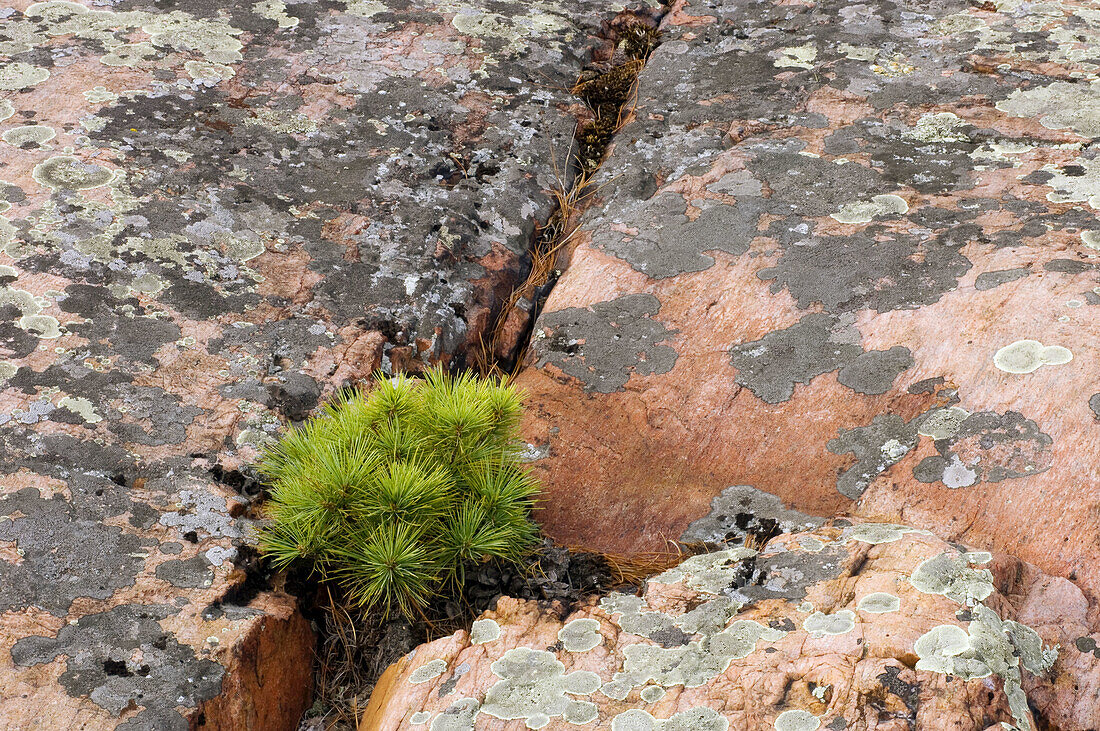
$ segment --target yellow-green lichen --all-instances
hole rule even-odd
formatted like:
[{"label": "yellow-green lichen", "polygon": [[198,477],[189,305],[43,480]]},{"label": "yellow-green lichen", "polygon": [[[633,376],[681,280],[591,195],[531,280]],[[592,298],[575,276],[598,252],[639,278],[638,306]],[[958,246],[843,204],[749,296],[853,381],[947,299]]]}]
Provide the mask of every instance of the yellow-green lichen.
[{"label": "yellow-green lichen", "polygon": [[917,429],[918,434],[930,437],[935,440],[947,439],[956,435],[961,424],[970,414],[967,410],[954,406],[943,408],[930,412],[921,422]]},{"label": "yellow-green lichen", "polygon": [[1037,118],[1044,127],[1057,130],[1069,128],[1086,137],[1095,138],[1100,136],[1100,80],[1089,83],[1072,83],[1064,81],[1056,81],[1045,86],[1014,90],[1007,98],[996,104],[997,109],[1016,117]]},{"label": "yellow-green lichen", "polygon": [[101,63],[108,66],[125,67],[134,67],[145,66],[150,59],[156,58],[159,54],[158,50],[149,42],[138,42],[118,45],[99,59]]},{"label": "yellow-green lichen", "polygon": [[612,720],[611,731],[726,731],[729,727],[728,720],[712,708],[702,707],[679,712],[665,720],[657,719],[642,709],[631,709],[616,715]]},{"label": "yellow-green lichen", "polygon": [[778,56],[774,61],[774,65],[779,68],[793,68],[812,69],[818,53],[817,49],[812,45],[802,45],[800,46],[790,47],[779,49]]},{"label": "yellow-green lichen", "polygon": [[442,675],[447,670],[447,662],[441,659],[435,659],[419,667],[410,674],[409,678],[409,682],[415,684],[419,684],[427,682]]},{"label": "yellow-green lichen", "polygon": [[904,134],[904,138],[913,141],[925,143],[939,142],[937,143],[968,142],[970,137],[957,130],[965,124],[958,116],[950,112],[923,114],[913,128]]},{"label": "yellow-green lichen", "polygon": [[847,528],[844,532],[844,539],[849,540],[854,540],[875,545],[891,542],[901,539],[907,533],[929,534],[928,531],[920,530],[901,525],[873,523],[863,523]]},{"label": "yellow-green lichen", "polygon": [[701,641],[693,641],[681,646],[668,648],[645,644],[631,645],[625,648],[624,672],[616,675],[615,680],[629,680],[634,687],[650,682],[665,686],[683,685],[688,688],[700,687],[722,674],[733,660],[746,657],[754,651],[759,641],[772,642],[782,639],[787,633],[750,620],[737,620],[723,631]]},{"label": "yellow-green lichen", "polygon": [[1022,687],[1022,668],[1037,676],[1045,675],[1058,657],[1058,647],[1045,649],[1040,636],[1033,629],[1011,620],[1002,620],[993,610],[979,604],[973,611],[973,617],[967,631],[956,625],[940,625],[928,631],[915,642],[914,649],[918,657],[917,670],[947,674],[966,680],[984,678],[995,674],[1003,680],[1005,695],[1018,728],[1031,728],[1027,698]]},{"label": "yellow-green lichen", "polygon": [[281,0],[261,0],[253,5],[253,9],[259,16],[276,22],[279,28],[291,28],[297,26],[300,21],[298,18],[289,16],[286,11],[287,9],[286,3]]},{"label": "yellow-green lichen", "polygon": [[1041,342],[1034,340],[1021,340],[1003,347],[996,352],[993,359],[996,367],[1003,371],[1014,374],[1025,374],[1033,372],[1044,365],[1059,365],[1071,362],[1073,355],[1070,350],[1062,346],[1044,346]]},{"label": "yellow-green lichen", "polygon": [[7,120],[15,114],[15,109],[11,101],[4,99],[0,99],[0,121]]},{"label": "yellow-green lichen", "polygon": [[102,421],[102,417],[95,412],[93,403],[87,399],[80,397],[65,396],[59,400],[58,406],[66,409],[82,417],[86,423],[94,424]]},{"label": "yellow-green lichen", "polygon": [[745,559],[756,555],[755,551],[742,547],[694,556],[690,557],[677,567],[669,570],[649,580],[658,583],[671,584],[683,581],[690,588],[716,595],[733,584],[739,570],[738,564]]},{"label": "yellow-green lichen", "polygon": [[640,697],[647,703],[654,703],[662,699],[666,693],[665,689],[656,685],[650,685],[652,686],[647,686],[640,691]]}]

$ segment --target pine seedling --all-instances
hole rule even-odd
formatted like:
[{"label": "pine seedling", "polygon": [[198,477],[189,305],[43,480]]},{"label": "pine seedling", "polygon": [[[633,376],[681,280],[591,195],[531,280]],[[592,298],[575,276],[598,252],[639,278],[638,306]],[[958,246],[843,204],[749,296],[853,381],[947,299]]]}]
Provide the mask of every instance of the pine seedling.
[{"label": "pine seedling", "polygon": [[539,534],[529,516],[539,487],[519,461],[518,425],[522,414],[522,396],[515,388],[469,374],[451,376],[436,368],[421,379],[375,377],[374,389],[344,389],[312,419],[290,431],[263,455],[258,468],[270,481],[269,523],[260,532],[259,546],[278,568],[299,565],[341,585],[351,603],[370,610],[414,616],[439,592],[459,590],[469,568],[487,560],[522,561]]}]

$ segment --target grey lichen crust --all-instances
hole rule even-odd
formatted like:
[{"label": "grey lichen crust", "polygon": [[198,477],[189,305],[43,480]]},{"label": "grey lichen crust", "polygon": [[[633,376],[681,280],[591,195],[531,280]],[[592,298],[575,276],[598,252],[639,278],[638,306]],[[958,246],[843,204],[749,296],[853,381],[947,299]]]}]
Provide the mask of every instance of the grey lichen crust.
[{"label": "grey lichen crust", "polygon": [[727,488],[712,499],[710,513],[692,522],[680,537],[680,542],[685,544],[702,543],[708,544],[743,543],[747,534],[757,531],[763,534],[769,534],[775,530],[786,533],[817,527],[823,520],[788,508],[778,497],[748,485],[736,485]]},{"label": "grey lichen crust", "polygon": [[837,318],[819,313],[804,316],[796,325],[769,333],[759,340],[735,345],[730,351],[730,363],[738,369],[737,382],[746,387],[767,403],[780,403],[790,399],[797,383],[807,384],[816,377],[837,370],[840,383],[859,393],[880,394],[888,391],[898,375],[913,366],[912,356],[906,348],[897,346],[886,351],[866,351],[860,346],[860,333]]},{"label": "grey lichen crust", "polygon": [[828,450],[836,454],[852,453],[858,461],[837,478],[837,490],[849,498],[858,499],[877,477],[899,462],[917,446],[921,436],[933,439],[937,455],[926,457],[912,467],[913,477],[920,482],[939,482],[952,489],[970,487],[982,482],[996,482],[1039,474],[1047,469],[1052,458],[1050,447],[1054,439],[1041,431],[1036,423],[1017,412],[1009,411],[1003,414],[984,412],[971,413],[957,406],[933,408],[908,421],[894,414],[877,415],[869,425],[840,430],[837,437],[827,443]]},{"label": "grey lichen crust", "polygon": [[623,389],[632,373],[643,375],[668,373],[676,363],[677,353],[670,345],[661,344],[676,335],[655,318],[661,308],[657,298],[648,294],[631,294],[606,302],[597,303],[590,308],[572,308],[546,313],[539,320],[532,348],[538,367],[551,363],[584,383],[586,390],[608,393]]}]

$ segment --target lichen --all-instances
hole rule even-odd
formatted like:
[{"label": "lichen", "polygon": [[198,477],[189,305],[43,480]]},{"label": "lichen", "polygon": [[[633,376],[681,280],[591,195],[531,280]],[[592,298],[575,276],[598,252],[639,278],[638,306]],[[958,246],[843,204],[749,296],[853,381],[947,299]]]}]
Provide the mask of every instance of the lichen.
[{"label": "lichen", "polygon": [[836,635],[845,634],[852,631],[855,626],[855,614],[850,610],[845,609],[832,614],[826,614],[819,611],[815,612],[805,619],[803,623],[803,629],[809,633],[812,637],[819,638],[829,635]]},{"label": "lichen", "polygon": [[498,639],[501,634],[500,625],[494,620],[489,618],[485,618],[474,621],[471,626],[470,635],[470,640],[472,644],[484,644]]},{"label": "lichen", "polygon": [[861,611],[875,614],[888,613],[899,611],[901,602],[899,597],[885,592],[875,592],[867,595],[860,599],[857,608]]},{"label": "lichen", "polygon": [[985,552],[963,553],[954,553],[944,552],[921,563],[912,573],[909,582],[922,593],[942,595],[968,606],[975,606],[992,594],[994,590],[992,573],[987,569],[975,569],[971,565],[989,562],[991,555]]},{"label": "lichen", "polygon": [[1070,362],[1074,356],[1070,350],[1062,346],[1045,346],[1037,340],[1020,340],[998,350],[994,356],[994,363],[1000,370],[1015,374],[1025,374],[1033,372],[1044,365],[1060,365]]},{"label": "lichen", "polygon": [[908,203],[902,198],[894,194],[874,195],[871,200],[847,203],[842,206],[839,211],[830,216],[841,223],[850,224],[867,223],[878,217],[906,214],[909,209]]},{"label": "lichen", "polygon": [[979,604],[974,609],[968,631],[956,625],[940,625],[928,631],[915,642],[914,650],[919,657],[915,669],[952,675],[965,680],[984,678],[995,674],[1003,680],[1004,688],[1014,720],[1019,728],[1031,728],[1027,698],[1022,687],[1021,667],[1036,675],[1045,675],[1058,657],[1057,648],[1045,649],[1038,634],[1030,628],[1011,620],[1003,621],[992,609]]},{"label": "lichen", "polygon": [[629,680],[634,687],[651,681],[663,686],[683,685],[688,688],[701,687],[726,671],[732,660],[746,657],[754,651],[759,641],[772,642],[782,639],[787,633],[750,620],[737,620],[721,632],[699,641],[693,641],[681,646],[667,648],[643,644],[630,645],[624,649],[624,672],[616,675],[615,680]]},{"label": "lichen", "polygon": [[415,684],[422,684],[440,676],[447,670],[447,661],[440,659],[435,659],[422,665],[412,672],[409,677],[409,682]]},{"label": "lichen", "polygon": [[781,712],[774,722],[774,728],[778,731],[814,731],[820,727],[820,719],[811,713],[801,709],[793,709]]},{"label": "lichen", "polygon": [[650,579],[651,582],[671,584],[683,581],[689,588],[712,594],[718,594],[733,584],[739,570],[738,563],[757,554],[754,550],[742,547],[736,548],[692,556],[678,566]]},{"label": "lichen", "polygon": [[612,731],[726,731],[729,727],[729,721],[715,710],[705,707],[678,712],[666,720],[657,719],[642,709],[631,709],[617,715],[612,720],[611,727]]},{"label": "lichen", "polygon": [[875,545],[892,542],[903,538],[905,534],[910,533],[928,534],[928,531],[920,530],[897,524],[861,523],[844,530],[844,538],[848,540],[854,540]]},{"label": "lichen", "polygon": [[525,719],[528,728],[537,729],[547,725],[553,717],[561,717],[567,722],[581,724],[594,720],[599,712],[594,703],[572,699],[570,695],[589,695],[600,687],[600,677],[591,671],[577,671],[566,675],[564,665],[550,652],[525,648],[514,648],[507,651],[502,658],[492,663],[491,670],[500,680],[487,691],[480,711],[503,720]]},{"label": "lichen", "polygon": [[571,621],[562,627],[556,635],[566,651],[573,652],[586,652],[598,646],[602,641],[602,637],[599,631],[600,623],[596,620],[588,618],[584,618]]},{"label": "lichen", "polygon": [[918,434],[930,437],[935,440],[946,439],[954,436],[958,433],[959,427],[966,418],[971,415],[969,411],[956,406],[937,409],[931,412],[921,420],[917,429]]}]

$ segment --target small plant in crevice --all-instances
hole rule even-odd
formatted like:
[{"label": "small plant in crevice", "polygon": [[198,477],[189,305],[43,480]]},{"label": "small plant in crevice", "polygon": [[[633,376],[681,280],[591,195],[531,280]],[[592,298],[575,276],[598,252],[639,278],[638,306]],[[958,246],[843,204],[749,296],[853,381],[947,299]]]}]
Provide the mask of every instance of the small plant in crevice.
[{"label": "small plant in crevice", "polygon": [[538,486],[519,460],[518,424],[522,411],[522,396],[514,387],[468,374],[451,376],[436,367],[421,379],[376,377],[374,390],[346,389],[323,412],[287,434],[263,454],[258,469],[270,481],[266,525],[259,531],[259,548],[277,569],[300,565],[341,586],[349,602],[363,609],[416,617],[435,595],[460,593],[466,570],[493,559],[517,564],[533,545],[539,532],[529,517]]}]

